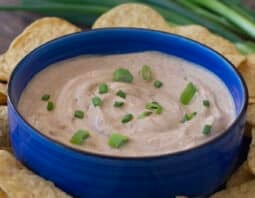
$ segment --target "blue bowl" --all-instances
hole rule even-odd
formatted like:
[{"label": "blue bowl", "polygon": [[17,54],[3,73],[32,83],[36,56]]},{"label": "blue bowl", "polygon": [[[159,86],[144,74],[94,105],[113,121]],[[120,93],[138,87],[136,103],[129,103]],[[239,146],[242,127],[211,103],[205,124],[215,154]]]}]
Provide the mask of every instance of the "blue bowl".
[{"label": "blue bowl", "polygon": [[[213,192],[224,183],[233,170],[237,160],[242,139],[247,105],[247,89],[242,78],[231,64],[219,54],[205,46],[191,40],[179,36],[161,32],[138,29],[117,28],[115,29],[104,29],[78,33],[63,37],[50,42],[36,49],[21,61],[11,76],[8,91],[9,96],[8,101],[10,132],[12,147],[17,158],[33,171],[45,178],[52,181],[60,188],[76,197],[97,198],[119,197],[124,198],[171,198],[177,195],[196,196],[206,196]],[[148,157],[114,157],[78,151],[53,140],[47,137],[27,123],[17,109],[17,105],[22,92],[33,76],[49,65],[58,61],[85,54],[115,54],[145,51],[150,50],[158,51],[180,57],[194,63],[198,64],[216,74],[226,85],[233,97],[237,115],[233,124],[223,133],[215,139],[191,149],[175,153]]]}]

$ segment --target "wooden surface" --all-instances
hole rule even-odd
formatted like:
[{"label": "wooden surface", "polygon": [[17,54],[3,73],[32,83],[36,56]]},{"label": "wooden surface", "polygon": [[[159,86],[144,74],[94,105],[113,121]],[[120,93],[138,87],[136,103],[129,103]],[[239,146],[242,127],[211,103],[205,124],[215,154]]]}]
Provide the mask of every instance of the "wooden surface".
[{"label": "wooden surface", "polygon": [[[8,46],[13,39],[17,35],[29,24],[36,19],[40,17],[40,15],[28,13],[20,12],[0,12],[0,54],[4,52],[8,47]],[[0,0],[0,5],[14,5],[19,3],[19,1],[17,0]],[[244,0],[247,4],[248,5],[254,8],[254,12],[255,10],[255,0]]]}]

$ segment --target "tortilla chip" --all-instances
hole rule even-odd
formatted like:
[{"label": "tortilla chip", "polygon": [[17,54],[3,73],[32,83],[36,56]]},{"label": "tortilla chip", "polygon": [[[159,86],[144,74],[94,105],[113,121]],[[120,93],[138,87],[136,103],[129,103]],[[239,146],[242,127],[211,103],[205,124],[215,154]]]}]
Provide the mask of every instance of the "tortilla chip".
[{"label": "tortilla chip", "polygon": [[254,54],[247,56],[247,61],[238,68],[240,72],[243,76],[248,88],[249,93],[249,97],[254,98],[255,98],[255,54]]},{"label": "tortilla chip", "polygon": [[251,104],[248,106],[247,113],[247,122],[253,126],[255,126],[255,104]]},{"label": "tortilla chip", "polygon": [[230,178],[227,183],[227,188],[229,188],[233,187],[238,186],[251,180],[255,179],[255,177],[251,172],[248,166],[248,165],[247,161],[243,163],[238,169]]},{"label": "tortilla chip", "polygon": [[92,27],[92,29],[108,27],[130,27],[145,28],[159,30],[166,31],[170,29],[169,25],[160,14],[148,6],[142,4],[132,3],[128,3],[126,4],[122,4],[118,6],[115,7],[109,11],[105,13],[96,20]]},{"label": "tortilla chip", "polygon": [[248,182],[247,182],[239,186],[236,186],[232,188],[229,188],[225,190],[219,192],[211,196],[210,198],[254,198],[255,196],[255,180],[253,180]]},{"label": "tortilla chip", "polygon": [[255,128],[253,128],[252,131],[252,140],[250,145],[250,149],[249,151],[247,161],[248,159],[248,165],[252,173],[255,174]]},{"label": "tortilla chip", "polygon": [[238,68],[240,66],[245,62],[247,58],[244,56],[240,54],[225,54],[225,56],[224,54],[225,58],[227,58],[234,66]]},{"label": "tortilla chip", "polygon": [[0,188],[6,193],[8,197],[13,198],[39,198],[43,197],[54,198],[70,198],[70,196],[60,190],[52,183],[43,179],[35,174],[28,170],[15,159],[9,152],[0,149]]},{"label": "tortilla chip", "polygon": [[7,110],[7,106],[0,106],[0,148],[6,148],[4,149],[10,148],[9,132],[8,125],[8,119]]},{"label": "tortilla chip", "polygon": [[0,81],[2,81],[6,82],[8,78],[8,74],[4,71],[4,67],[7,67],[3,65],[7,64],[6,63],[4,54],[0,55]]},{"label": "tortilla chip", "polygon": [[249,104],[254,104],[255,102],[255,97],[250,97],[249,100]]},{"label": "tortilla chip", "polygon": [[196,25],[189,25],[185,26],[177,26],[173,28],[172,28],[171,32],[194,40],[202,43],[212,48],[225,56],[233,55],[233,54],[242,56],[231,42],[219,36],[212,33],[206,28],[202,26]]},{"label": "tortilla chip", "polygon": [[0,105],[6,105],[7,103],[7,84],[5,83],[1,83],[0,81]]},{"label": "tortilla chip", "polygon": [[0,198],[8,198],[6,193],[0,189]]},{"label": "tortilla chip", "polygon": [[45,17],[34,22],[25,29],[11,44],[8,50],[5,55],[5,60],[6,64],[3,64],[3,71],[9,76],[19,61],[24,57],[30,52],[41,45],[45,43],[58,37],[72,33],[81,31],[81,29],[62,19],[53,17]]}]

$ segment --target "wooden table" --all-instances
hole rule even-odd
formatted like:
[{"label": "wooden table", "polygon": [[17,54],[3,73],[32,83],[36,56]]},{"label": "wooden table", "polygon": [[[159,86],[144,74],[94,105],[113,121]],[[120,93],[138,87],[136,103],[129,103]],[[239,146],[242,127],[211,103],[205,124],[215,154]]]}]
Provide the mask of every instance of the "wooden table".
[{"label": "wooden table", "polygon": [[[40,15],[36,14],[27,13],[21,12],[12,12],[6,13],[8,12],[0,12],[0,54],[4,52],[7,48],[10,43],[16,35],[17,35],[29,24],[36,19],[40,17]],[[16,0],[0,0],[0,5],[14,5],[18,3],[20,1]],[[255,9],[255,0],[244,0],[246,3]]]}]

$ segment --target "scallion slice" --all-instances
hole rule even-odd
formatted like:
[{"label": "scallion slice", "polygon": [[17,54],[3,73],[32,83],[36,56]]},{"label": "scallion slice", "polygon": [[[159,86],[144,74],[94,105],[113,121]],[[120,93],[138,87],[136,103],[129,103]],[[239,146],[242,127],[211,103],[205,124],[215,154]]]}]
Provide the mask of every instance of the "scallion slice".
[{"label": "scallion slice", "polygon": [[188,83],[188,84],[183,91],[180,97],[180,102],[184,105],[188,105],[197,91],[197,89],[193,83],[192,82]]},{"label": "scallion slice", "polygon": [[44,94],[41,98],[41,100],[46,101],[48,101],[50,99],[50,95],[48,94]]},{"label": "scallion slice", "polygon": [[129,113],[130,114],[127,114],[123,116],[121,121],[122,123],[126,123],[132,120],[133,119],[133,115]]},{"label": "scallion slice", "polygon": [[81,129],[76,132],[75,133],[72,137],[70,141],[72,144],[78,145],[82,145],[86,139],[90,136],[90,133],[87,131]]},{"label": "scallion slice", "polygon": [[157,102],[154,101],[150,103],[147,103],[145,107],[146,109],[151,111],[157,114],[161,114],[163,111],[163,107]]},{"label": "scallion slice", "polygon": [[113,75],[113,80],[116,81],[121,82],[132,83],[133,80],[133,76],[128,69],[120,68],[116,70],[115,71]]},{"label": "scallion slice", "polygon": [[84,118],[84,112],[80,110],[76,110],[74,113],[74,117],[81,119]]},{"label": "scallion slice", "polygon": [[47,104],[47,110],[50,111],[54,110],[55,106],[53,102],[51,101],[50,100]]},{"label": "scallion slice", "polygon": [[124,104],[124,102],[120,101],[115,101],[114,103],[114,107],[122,107]]},{"label": "scallion slice", "polygon": [[108,85],[104,83],[102,83],[99,85],[99,89],[98,87],[99,91],[98,89],[99,94],[103,94],[108,92]]},{"label": "scallion slice", "polygon": [[141,70],[140,73],[143,79],[143,80],[147,81],[151,81],[153,78],[152,71],[150,67],[151,66],[145,65],[144,65]]},{"label": "scallion slice", "polygon": [[115,94],[118,96],[125,99],[126,97],[126,93],[121,90],[120,90]]},{"label": "scallion slice", "polygon": [[210,125],[206,124],[203,129],[203,131],[202,131],[204,135],[209,135],[211,133],[212,125]]},{"label": "scallion slice", "polygon": [[203,100],[203,105],[206,107],[210,107],[210,103],[209,100]]},{"label": "scallion slice", "polygon": [[108,140],[108,145],[112,147],[113,148],[119,148],[125,144],[129,141],[129,138],[128,137],[117,133],[112,133],[114,134],[111,134]]},{"label": "scallion slice", "polygon": [[151,111],[145,111],[139,115],[138,116],[137,118],[140,119],[142,119],[149,116],[154,112]]},{"label": "scallion slice", "polygon": [[159,88],[162,87],[163,83],[161,81],[157,80],[155,81],[154,82],[154,86],[155,88]]},{"label": "scallion slice", "polygon": [[192,119],[197,115],[197,112],[194,112],[190,114],[185,114],[182,119],[181,122],[183,123]]},{"label": "scallion slice", "polygon": [[93,107],[102,106],[102,101],[100,97],[96,96],[95,95],[92,99],[92,104],[95,106]]}]

